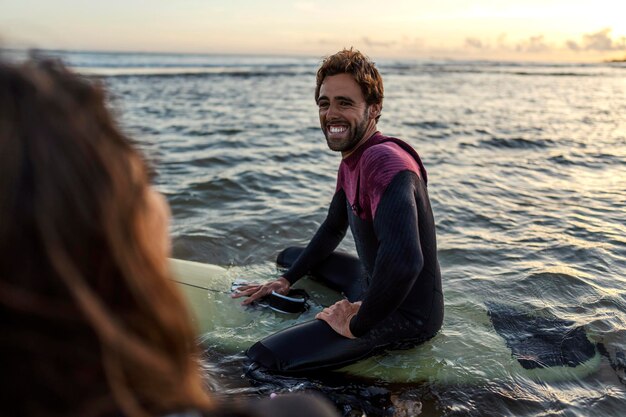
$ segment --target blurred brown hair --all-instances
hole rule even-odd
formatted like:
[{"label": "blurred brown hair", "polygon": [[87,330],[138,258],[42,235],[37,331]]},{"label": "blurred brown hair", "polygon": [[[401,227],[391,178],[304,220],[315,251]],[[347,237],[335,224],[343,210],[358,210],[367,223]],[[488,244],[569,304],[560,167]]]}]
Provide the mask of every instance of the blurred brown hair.
[{"label": "blurred brown hair", "polygon": [[[361,88],[365,100],[368,105],[375,104],[380,104],[382,109],[384,91],[382,78],[375,65],[369,58],[357,50],[351,49],[344,49],[332,55],[325,58],[317,72],[316,81],[315,100],[318,102],[321,86],[326,77],[345,73],[352,75]],[[380,114],[376,117],[376,121],[380,119]]]},{"label": "blurred brown hair", "polygon": [[209,408],[211,403],[203,389],[194,330],[182,298],[168,275],[167,259],[150,248],[151,242],[140,219],[148,211],[146,195],[149,186],[146,166],[140,153],[120,131],[106,107],[104,89],[96,82],[72,73],[58,61],[32,59],[19,65],[0,62],[0,332],[1,414],[18,416],[81,415],[150,415],[196,407]]}]

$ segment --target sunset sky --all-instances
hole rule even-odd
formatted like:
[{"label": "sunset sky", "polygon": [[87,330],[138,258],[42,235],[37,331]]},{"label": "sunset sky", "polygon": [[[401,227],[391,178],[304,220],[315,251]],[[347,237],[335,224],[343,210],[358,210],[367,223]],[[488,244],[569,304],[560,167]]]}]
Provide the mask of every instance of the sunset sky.
[{"label": "sunset sky", "polygon": [[570,61],[594,61],[626,57],[626,1],[622,0],[427,0],[282,0],[264,1],[242,0],[110,0],[101,2],[70,0],[0,0],[0,44],[9,47],[30,47],[87,50],[231,53],[325,55],[345,46],[354,46],[375,57],[486,59]]}]

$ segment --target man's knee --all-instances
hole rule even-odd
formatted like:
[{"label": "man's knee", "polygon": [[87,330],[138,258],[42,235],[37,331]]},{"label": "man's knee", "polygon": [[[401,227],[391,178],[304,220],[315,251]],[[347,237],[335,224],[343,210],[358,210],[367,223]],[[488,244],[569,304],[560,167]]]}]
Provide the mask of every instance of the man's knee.
[{"label": "man's knee", "polygon": [[303,251],[303,247],[288,247],[279,253],[277,257],[276,262],[279,266],[284,267],[289,267],[293,264]]},{"label": "man's knee", "polygon": [[281,362],[274,352],[268,348],[261,342],[257,342],[246,351],[246,354],[251,361],[271,371],[284,371],[283,366],[281,366]]}]

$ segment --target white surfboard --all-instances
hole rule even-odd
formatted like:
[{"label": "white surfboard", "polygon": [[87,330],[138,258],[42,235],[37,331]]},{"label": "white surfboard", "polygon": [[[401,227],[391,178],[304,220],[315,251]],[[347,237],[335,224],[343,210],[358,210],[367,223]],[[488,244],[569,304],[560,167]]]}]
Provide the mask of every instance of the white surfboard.
[{"label": "white surfboard", "polygon": [[[484,304],[478,301],[453,299],[448,297],[461,297],[446,294],[446,314],[444,326],[438,335],[429,341],[412,349],[391,351],[378,355],[343,368],[338,371],[359,376],[394,383],[432,382],[446,384],[476,384],[514,378],[527,378],[544,382],[579,379],[596,371],[600,363],[601,357],[596,348],[594,355],[575,366],[553,366],[530,369],[524,368],[503,339],[494,329]],[[215,265],[172,259],[171,264],[172,273],[186,297],[194,314],[203,345],[227,354],[242,353],[253,344],[259,340],[289,326],[313,319],[318,312],[342,298],[339,294],[310,279],[301,279],[295,286],[306,290],[310,294],[309,310],[299,315],[277,313],[267,308],[241,306],[241,299],[234,299],[230,297],[232,284],[235,280],[247,277],[235,276],[242,273],[241,269],[226,269]],[[271,279],[275,276],[268,273],[266,279]]]}]

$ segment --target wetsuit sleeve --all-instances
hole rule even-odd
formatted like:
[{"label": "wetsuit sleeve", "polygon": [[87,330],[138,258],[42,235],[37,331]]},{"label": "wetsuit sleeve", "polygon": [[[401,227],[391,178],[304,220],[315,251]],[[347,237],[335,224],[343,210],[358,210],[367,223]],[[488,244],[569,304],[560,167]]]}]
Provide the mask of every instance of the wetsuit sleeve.
[{"label": "wetsuit sleeve", "polygon": [[313,267],[331,254],[345,236],[347,230],[348,224],[345,192],[340,188],[335,194],[332,199],[326,219],[320,226],[310,242],[302,253],[290,268],[283,276],[292,284],[310,271]]},{"label": "wetsuit sleeve", "polygon": [[424,264],[423,256],[420,244],[418,225],[418,213],[416,205],[416,181],[420,181],[414,173],[409,171],[402,171],[395,176],[384,192],[376,211],[373,222],[374,230],[379,243],[370,285],[358,313],[352,320],[350,326],[351,332],[357,337],[362,335],[386,318],[400,306],[417,279]]}]

